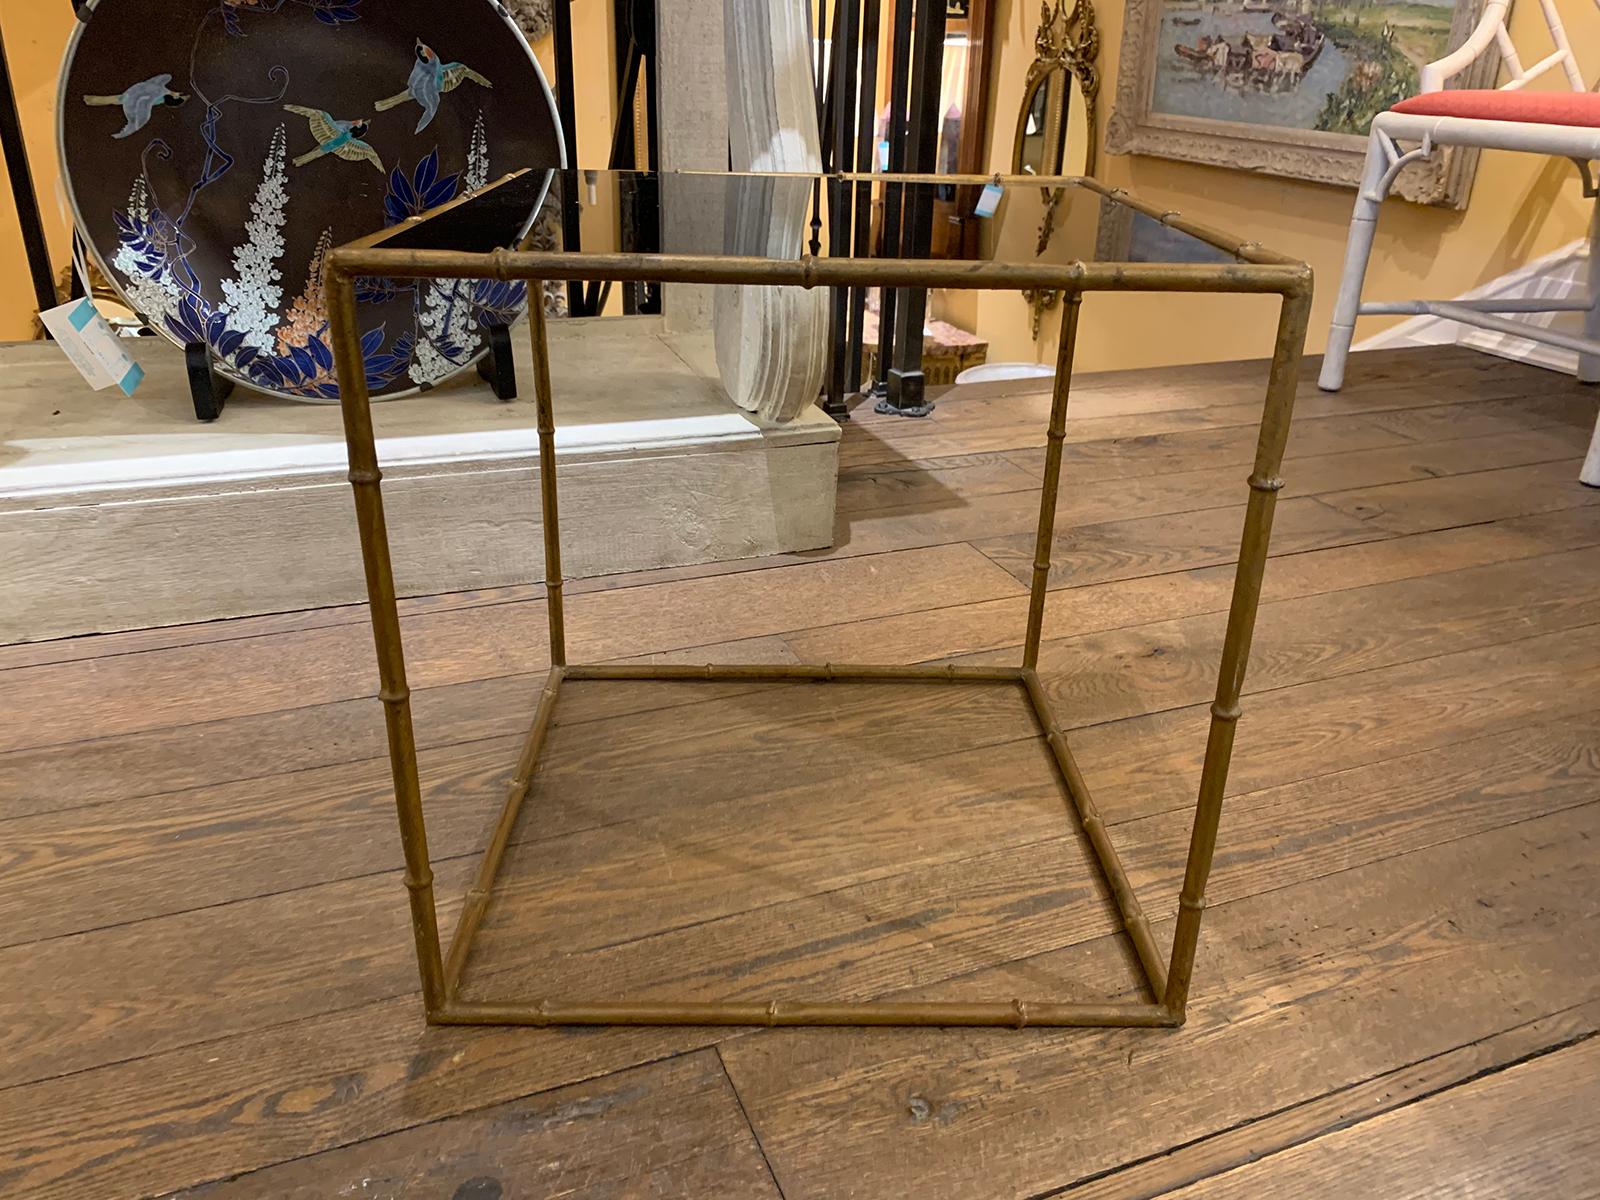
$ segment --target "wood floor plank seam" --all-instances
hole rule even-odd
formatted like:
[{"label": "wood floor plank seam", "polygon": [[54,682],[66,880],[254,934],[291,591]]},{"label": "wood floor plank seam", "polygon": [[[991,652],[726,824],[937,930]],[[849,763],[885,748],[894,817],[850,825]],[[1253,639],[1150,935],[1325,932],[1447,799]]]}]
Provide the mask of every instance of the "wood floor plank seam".
[{"label": "wood floor plank seam", "polygon": [[[339,606],[352,609],[357,613],[351,620],[321,623],[297,628],[244,633],[237,637],[209,639],[112,652],[105,655],[0,667],[0,681],[9,673],[76,662],[124,658],[167,652],[197,646],[221,646],[237,642],[253,641],[362,623],[369,619],[366,605]],[[402,635],[407,621],[445,614],[541,602],[544,596],[520,596],[402,614]],[[728,577],[754,574],[758,571],[791,569],[841,560],[821,555],[816,555],[773,563],[748,570],[734,570],[715,577]],[[620,588],[595,590],[585,593],[575,586],[568,589],[568,599],[585,594],[631,590],[644,587],[670,588],[682,583],[698,582],[699,578],[685,580],[643,581]],[[917,546],[868,551],[847,557],[851,563],[865,564],[874,559],[902,553],[903,549],[928,550],[939,546]],[[694,648],[665,646],[646,654]],[[289,615],[296,611],[316,613],[324,610],[288,610],[284,613],[262,615]],[[568,580],[569,585],[577,585],[582,580]],[[959,545],[958,540],[938,545]],[[247,622],[254,617],[232,618]],[[86,636],[118,636],[110,634]],[[28,646],[39,643],[18,643]],[[59,639],[66,642],[78,639]]]},{"label": "wood floor plank seam", "polygon": [[340,1005],[315,1013],[278,1021],[268,1021],[245,1030],[231,1031],[218,1037],[204,1038],[149,1053],[133,1054],[88,1065],[0,1085],[0,1096],[25,1088],[65,1080],[103,1070],[134,1063],[175,1050],[193,1050],[210,1046],[219,1046],[243,1036],[252,1036],[293,1027],[309,1020],[323,1020],[369,1008],[374,1008],[414,998],[420,1024],[424,1010],[420,988],[408,991],[366,998],[354,1003]]},{"label": "wood floor plank seam", "polygon": [[[1584,1008],[1600,996],[1531,1019],[1437,1053],[1403,1063],[1390,1070],[1344,1084],[1328,1092],[1260,1114],[1120,1165],[1087,1175],[1068,1184],[1031,1194],[1025,1200],[1054,1200],[1142,1166],[1262,1124],[1328,1100],[1494,1040],[1506,1034]],[[1334,1133],[1526,1063],[1580,1045],[1599,1035],[1593,1031],[1576,1034],[1450,1080],[1436,1087],[1407,1093],[1390,1104],[1373,1107],[1356,1117],[1332,1123],[1305,1136],[1285,1140],[1260,1157],[1267,1157]],[[1145,1193],[1146,1200],[1154,1200],[1191,1184],[1237,1168],[1231,1166],[1220,1171],[1206,1173],[1171,1188]]]},{"label": "wood floor plank seam", "polygon": [[[843,468],[841,479],[850,483],[862,478],[921,474],[962,468],[975,460],[1001,460],[1020,470],[1034,472],[1035,490],[1042,481],[1042,468],[1026,462],[1025,456],[1042,453],[1043,447],[984,451],[971,454],[951,454],[874,464],[861,464]],[[1438,446],[1440,441],[1413,434],[1390,432],[1393,442],[1340,449],[1320,449],[1297,451],[1298,442],[1292,437],[1285,453],[1285,464],[1316,458],[1338,458]],[[1248,472],[1254,451],[1253,442],[1243,442],[1235,462],[1192,468],[1192,472],[1221,471],[1237,466]],[[1096,482],[1125,481],[1172,473],[1171,465],[1151,463],[1149,471],[1097,476]],[[1494,442],[1508,435],[1495,433],[1444,439],[1452,443]],[[1081,452],[1086,448],[1111,445],[1127,439],[1106,438],[1072,444]],[[1310,422],[1343,422],[1364,420],[1367,414],[1310,418]],[[1072,464],[1063,462],[1063,484],[1072,481]],[[1528,432],[1546,430],[1546,426],[1534,426]],[[1573,447],[1579,448],[1579,438],[1574,436]]]},{"label": "wood floor plank seam", "polygon": [[[1224,792],[1224,820],[1233,807],[1252,796],[1280,789],[1290,785],[1304,785],[1368,769],[1379,764],[1398,763],[1474,743],[1480,735],[1475,734],[1469,738],[1432,744],[1424,748],[1382,758],[1369,763],[1338,767],[1328,770],[1317,771],[1288,780],[1240,792]],[[1504,727],[1495,732],[1505,735],[1540,729],[1557,729],[1567,727],[1575,723],[1572,717],[1540,718]],[[1185,811],[1190,805],[1134,813],[1123,817],[1105,818],[1104,822],[1109,830]]]},{"label": "wood floor plank seam", "polygon": [[[0,944],[0,950],[12,950],[132,927],[151,921],[184,916],[225,908],[231,905],[250,902],[312,890],[333,883],[344,883],[376,878],[387,875],[403,876],[403,868],[386,868],[382,870],[369,871],[243,896],[137,917],[124,921],[114,921],[15,942]],[[481,855],[481,850],[429,859],[436,868],[473,859]]]},{"label": "wood floor plank seam", "polygon": [[[1030,470],[1010,457],[1019,451],[995,451],[976,455],[947,455],[920,460],[849,467],[841,472],[841,485],[902,476],[914,478],[941,472],[968,469],[973,458],[997,459],[1025,472]],[[1320,450],[1296,456],[1286,451],[1284,463],[1302,462],[1306,459],[1334,459],[1416,447],[1420,443],[1397,434],[1395,444],[1384,447],[1361,447],[1339,450]],[[1252,448],[1244,448],[1236,462],[1178,473],[1217,473],[1235,468],[1248,476]],[[904,505],[876,504],[841,505],[840,512],[846,515],[878,513],[886,509],[925,506],[926,502]],[[982,493],[986,496],[1039,493],[1043,478],[1036,474],[1026,487],[1000,488]],[[1149,473],[1096,477],[1095,483],[1123,482],[1174,473],[1154,467]],[[1456,443],[1489,442],[1502,440],[1499,434],[1450,440]],[[1062,489],[1075,482],[1071,463],[1062,463]],[[1530,460],[1519,465],[1534,465],[1538,462],[1559,460],[1565,454],[1546,459]],[[1088,442],[1077,446],[1097,446],[1105,442]]]},{"label": "wood floor plank seam", "polygon": [[[935,423],[921,423],[919,428],[895,428],[894,443],[873,438],[864,428],[861,437],[848,437],[840,446],[841,462],[853,469],[909,461],[925,460],[954,455],[915,455],[918,441],[959,435],[960,431],[944,428]],[[1466,405],[1503,403],[1524,398],[1518,390],[1502,394],[1444,398],[1431,402],[1356,409],[1346,413],[1319,414],[1315,419],[1343,416],[1364,417],[1423,412],[1428,409]],[[1044,426],[1042,421],[1038,430],[1017,430],[1016,437],[1026,440],[1002,445],[985,445],[984,450],[1005,454],[1037,449],[1044,444]],[[1237,420],[1208,422],[1197,427],[1212,431],[1257,428],[1258,421],[1241,412]],[[1180,413],[1205,413],[1205,409],[1171,409],[1142,412],[1135,415],[1152,419],[1177,419]],[[1118,440],[1123,436],[1154,436],[1148,433],[1085,439],[1080,444]],[[864,458],[869,454],[883,454],[882,458]]]},{"label": "wood floor plank seam", "polygon": [[[390,875],[401,876],[402,868],[394,867],[325,879],[293,887],[267,891],[155,914],[83,928],[15,942],[0,942],[0,950],[12,949],[134,926],[147,921],[193,914],[236,904],[309,890],[331,883],[341,883]],[[637,818],[629,817],[565,830],[547,837],[526,838],[513,836],[507,843],[507,850],[530,845],[555,844],[567,839],[589,836],[595,833],[637,823]],[[1007,746],[1026,741],[1042,741],[1042,736],[1036,733],[1020,733],[1016,735],[972,743],[944,753],[927,756],[922,761],[929,762]],[[440,867],[472,861],[482,856],[482,845],[456,854],[435,854],[429,858],[436,871]],[[485,834],[482,842],[487,845],[488,835],[499,815],[499,808],[493,796],[485,796]],[[538,785],[536,780],[529,794],[530,812],[537,809]],[[114,799],[82,807],[98,807],[117,804],[122,802]],[[209,784],[195,789],[155,794],[178,796],[189,790],[204,790]],[[1038,844],[1059,840],[1055,837],[1038,839]],[[736,799],[717,802],[724,805],[742,803]],[[682,928],[692,928],[705,922],[690,922]],[[748,911],[761,911],[769,905],[760,905]],[[970,857],[980,857],[993,851],[982,851]],[[609,946],[584,948],[590,950],[613,948]],[[1037,843],[1019,843],[1017,847],[1026,847]],[[383,762],[387,759],[370,759],[360,761]],[[836,889],[829,889],[816,894],[825,895]],[[631,939],[614,945],[627,945]],[[460,744],[473,745],[473,740]],[[491,738],[483,741],[503,740]]]},{"label": "wood floor plank seam", "polygon": [[[1473,395],[1442,395],[1437,399],[1354,408],[1348,413],[1331,415],[1366,415],[1465,404],[1493,403],[1510,399],[1518,399],[1526,396],[1526,381],[1508,379],[1503,386],[1506,390],[1503,395],[1498,387]],[[898,442],[951,432],[937,420],[914,422],[869,420],[864,422],[854,421],[845,427],[852,441],[872,439],[874,430],[893,430]],[[1185,413],[1205,413],[1217,408],[1229,408],[1244,402],[1237,399],[1219,399],[1215,404],[1190,405],[1136,410],[1138,415],[1158,416]],[[1019,393],[1004,399],[1015,402],[1030,399],[1042,404],[1050,396],[1048,391]],[[1074,392],[1079,395],[1095,395],[1094,385],[1074,380]],[[1301,392],[1316,400],[1319,396],[1308,379],[1302,381]],[[1398,402],[1406,393],[1397,387],[1392,393]],[[1250,426],[1255,423],[1241,418],[1238,426]],[[1261,387],[1265,389],[1266,373],[1263,369]]]},{"label": "wood floor plank seam", "polygon": [[[1340,867],[1309,878],[1276,885],[1207,905],[1208,914],[1231,905],[1246,902],[1303,885],[1308,882],[1316,883],[1447,846],[1493,835],[1515,827],[1590,808],[1600,806],[1600,796],[1595,798],[1513,820],[1458,836],[1444,838],[1421,846],[1408,848],[1363,862]],[[1126,936],[1119,923],[1117,928],[1081,940],[1052,947],[1006,962],[1006,967],[1025,964],[1032,959],[1058,953],[1062,950],[1099,941],[1116,942]],[[943,985],[974,977],[995,968],[990,964],[942,976],[937,982]],[[873,998],[890,1001],[899,995],[924,992],[928,984],[919,984],[912,987],[891,990]],[[1175,923],[1176,914],[1164,914],[1150,919],[1153,926],[1166,926]],[[1117,999],[1143,989],[1146,985],[1141,980],[1126,992],[1111,998]]]},{"label": "wood floor plank seam", "polygon": [[[1509,638],[1464,650],[1452,650],[1360,669],[1336,675],[1297,681],[1251,690],[1247,682],[1241,697],[1264,697],[1296,688],[1330,680],[1355,680],[1364,675],[1425,663],[1462,654],[1477,653],[1489,649],[1511,646],[1561,635],[1571,635],[1600,630],[1600,623],[1573,626],[1554,632],[1543,632]],[[1069,733],[1103,728],[1125,722],[1208,707],[1209,701],[1158,708],[1105,721],[1074,725]],[[1246,709],[1243,715],[1246,719],[1250,712]]]},{"label": "wood floor plank seam", "polygon": [[[1336,494],[1410,482],[1421,482],[1428,478],[1461,478],[1493,472],[1571,461],[1581,463],[1583,456],[1575,445],[1558,453],[1553,450],[1545,457],[1533,457],[1507,465],[1491,466],[1434,474],[1423,467],[1425,475],[1410,479],[1398,479],[1385,484],[1365,484],[1350,488],[1336,488],[1306,493],[1289,493],[1316,496]],[[1381,452],[1369,447],[1313,453],[1296,458],[1286,456],[1283,480],[1291,485],[1294,481],[1293,463],[1310,459],[1333,459],[1372,455]],[[850,516],[871,514],[874,518],[931,507],[926,501],[908,504],[841,508],[841,515]],[[938,463],[960,457],[953,455],[927,460],[924,468],[877,471],[877,476],[901,474],[915,476],[941,470]],[[1231,467],[1202,468],[1181,474],[1217,474],[1236,468],[1242,485],[1249,475],[1250,463],[1247,456]],[[1161,515],[1179,516],[1189,513],[1234,506],[1239,502],[1235,499],[1163,511]],[[1461,445],[1480,443],[1487,445],[1504,441],[1502,434],[1450,439],[1447,443],[1426,443],[1432,449],[1442,444]],[[1003,488],[983,493],[986,497],[1039,493],[1040,483],[1027,487]],[[1070,464],[1063,464],[1061,489],[1066,491],[1073,482]],[[1403,442],[1384,449],[1403,450],[1422,444],[1415,442]],[[1146,476],[1118,476],[1113,479],[1119,483]],[[864,472],[868,468],[851,468]]]},{"label": "wood floor plank seam", "polygon": [[719,1042],[710,1048],[715,1052],[718,1065],[737,1104],[740,1113],[759,1153],[773,1187],[781,1200],[787,1197],[764,1145],[759,1131],[752,1120],[744,1101],[722,1054],[722,1047]]},{"label": "wood floor plank seam", "polygon": [[[1344,592],[1397,587],[1422,581],[1447,580],[1450,576],[1502,565],[1498,563],[1469,565],[1449,570],[1431,572],[1426,576],[1352,584],[1346,587],[1331,587],[1315,592],[1264,599],[1259,604],[1258,615],[1271,609],[1289,605],[1303,604],[1310,600],[1328,596],[1336,596]],[[1139,631],[1165,625],[1172,625],[1227,612],[1229,607],[1225,604],[1217,608],[1200,608],[1187,611],[1177,616],[1164,616],[1149,620],[1044,638],[1041,647],[1074,642],[1087,637],[1097,637],[1109,633],[1137,634]],[[960,652],[928,660],[935,663],[949,661],[958,663],[965,659],[978,659],[1001,654],[1009,650],[1020,650],[1022,643],[1018,641],[973,651]],[[1587,552],[1592,546],[1569,548],[1514,561],[1532,571],[1540,564]],[[1423,655],[1413,659],[1399,658],[1368,670],[1427,660],[1441,655]],[[1483,643],[1484,647],[1507,644],[1513,639],[1499,639]],[[869,618],[862,622],[846,623],[836,627],[821,627],[822,629],[847,627],[851,624],[864,624],[879,618]],[[777,636],[786,638],[816,631],[797,631]],[[1344,675],[1316,677],[1321,678],[1344,677]],[[1301,680],[1289,687],[1313,680]],[[1262,694],[1269,689],[1258,689],[1257,694]],[[1162,710],[1146,710],[1145,715]],[[979,601],[973,603],[986,604],[994,601]],[[1586,627],[1580,625],[1571,627],[1576,629]],[[1548,636],[1544,633],[1528,636]],[[947,607],[965,607],[958,604]],[[1047,672],[1041,668],[1042,677]],[[1088,726],[1073,726],[1080,729]]]},{"label": "wood floor plank seam", "polygon": [[[1262,607],[1331,596],[1368,587],[1402,584],[1427,579],[1443,579],[1450,575],[1514,562],[1528,564],[1600,547],[1600,520],[1591,540],[1576,540],[1559,549],[1512,558],[1470,563],[1444,569],[1365,582],[1352,574],[1347,583],[1335,583],[1262,600]],[[801,660],[815,660],[818,655],[804,651],[804,642],[823,636],[912,618],[1020,601],[1018,597],[1004,597],[993,600],[949,604],[887,618],[867,618],[787,632],[777,635]],[[1229,597],[1220,593],[1214,601],[1200,600],[1180,613],[1113,624],[1098,625],[1070,633],[1047,636],[1045,644],[1067,642],[1076,638],[1134,631],[1144,627],[1227,613]],[[912,658],[914,662],[935,663],[1020,649],[1020,642],[1001,642],[976,648]],[[1431,530],[1423,533],[1347,546],[1304,549],[1274,557],[1285,563],[1299,556],[1367,546],[1384,546],[1414,537],[1430,537],[1455,530]],[[1134,579],[1105,584],[1077,585],[1068,584],[1049,589],[1048,594],[1054,604],[1070,604],[1080,587],[1109,587],[1143,580]],[[1159,579],[1188,572],[1182,568],[1142,579]],[[1497,525],[1499,521],[1488,521],[1455,528],[1475,528]]]},{"label": "wood floor plank seam", "polygon": [[[1531,1052],[1511,1061],[1486,1068],[1458,1081],[1453,1081],[1428,1094],[1413,1095],[1406,1100],[1382,1111],[1377,1111],[1346,1121],[1337,1123],[1313,1137],[1304,1138],[1291,1144],[1273,1148],[1253,1161],[1263,1161],[1345,1130],[1355,1128],[1384,1116],[1400,1111],[1426,1099],[1448,1096],[1451,1092],[1494,1077],[1512,1069],[1582,1046],[1597,1035],[1589,1033]],[[1251,1164],[1241,1163],[1210,1175],[1203,1176],[1195,1182],[1222,1177]],[[1176,1193],[1179,1189],[1174,1188],[1157,1193],[1157,1197]]]},{"label": "wood floor plank seam", "polygon": [[[375,1137],[386,1137],[485,1112],[506,1104],[531,1099],[697,1054],[717,1045],[713,1043],[642,1057],[626,1066],[601,1071],[511,1096],[498,1096],[495,1100],[479,1105],[467,1105],[449,1114],[408,1124],[398,1124]],[[145,1193],[137,1200],[156,1200],[197,1191],[221,1182],[249,1178],[288,1164],[305,1161],[373,1139],[369,1137],[333,1143],[302,1155],[295,1155],[245,1170],[225,1174],[187,1184],[177,1193],[160,1190]],[[732,1029],[725,1040],[747,1035],[748,1031]],[[420,1010],[421,1000],[420,991],[415,993]]]},{"label": "wood floor plank seam", "polygon": [[[1507,466],[1494,466],[1411,479],[1401,479],[1382,484],[1370,484],[1349,488],[1332,488],[1312,493],[1304,493],[1300,498],[1318,499],[1372,490],[1376,487],[1389,487],[1412,483],[1426,482],[1430,479],[1461,479],[1536,466],[1571,462],[1577,468],[1583,461],[1582,453],[1567,453]],[[1239,497],[1247,495],[1245,482],[1249,474],[1249,463],[1239,466],[1240,493],[1217,503],[1200,503],[1193,507],[1164,510],[1157,515],[1165,517],[1180,517],[1196,513],[1243,506],[1245,501]],[[912,504],[887,506],[861,511],[875,520],[900,515],[911,515],[930,506],[925,502]],[[988,497],[1037,493],[1038,488],[1019,488],[1012,491],[987,492]],[[1063,467],[1063,488],[1072,481]],[[1285,482],[1292,482],[1292,471],[1285,471]],[[1490,441],[1499,439],[1461,439],[1465,441]],[[1345,453],[1368,454],[1372,451],[1350,451]]]},{"label": "wood floor plank seam", "polygon": [[[1393,541],[1402,538],[1495,524],[1537,514],[1516,513],[1486,521],[1469,521],[1433,526],[1423,530],[1393,532],[1368,524],[1358,536],[1342,537],[1302,549],[1281,552],[1269,551],[1268,561],[1295,554],[1308,554],[1330,549],[1349,548]],[[1192,566],[1125,576],[1117,576],[1114,581],[1119,582],[1158,578],[1168,574],[1176,574],[1209,566],[1226,567],[1235,560],[1224,560],[1198,567]],[[986,543],[993,544],[994,539],[970,540],[966,543],[992,562],[1003,568],[1005,560],[984,547]],[[1340,512],[1326,502],[1326,497],[1340,493],[1330,492],[1294,498],[1314,504],[1336,515]],[[1595,500],[1579,497],[1572,504],[1553,509],[1540,510],[1545,513],[1595,505]],[[1067,591],[1074,585],[1050,585],[1047,590],[1052,593]],[[1245,505],[1241,503],[1219,508],[1239,508],[1242,514]],[[1106,522],[1107,526],[1121,522]],[[1133,518],[1130,520],[1142,520],[1146,518]],[[1350,489],[1358,492],[1365,489]],[[945,545],[954,543],[939,543]]]}]

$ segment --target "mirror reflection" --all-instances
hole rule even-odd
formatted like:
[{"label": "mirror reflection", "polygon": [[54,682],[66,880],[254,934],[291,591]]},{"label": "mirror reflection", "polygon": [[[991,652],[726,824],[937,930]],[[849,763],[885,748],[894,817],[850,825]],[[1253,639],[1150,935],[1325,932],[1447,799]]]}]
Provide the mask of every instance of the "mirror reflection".
[{"label": "mirror reflection", "polygon": [[1066,118],[1069,102],[1069,76],[1064,68],[1056,66],[1039,74],[1031,83],[1025,97],[1017,135],[1012,173],[1042,175],[1061,174],[1065,140]]}]

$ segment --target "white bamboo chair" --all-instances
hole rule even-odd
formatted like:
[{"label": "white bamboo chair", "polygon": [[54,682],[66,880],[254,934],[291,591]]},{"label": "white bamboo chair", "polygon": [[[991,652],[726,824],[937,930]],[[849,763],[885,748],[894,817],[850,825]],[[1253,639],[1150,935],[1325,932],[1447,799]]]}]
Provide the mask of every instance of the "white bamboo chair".
[{"label": "white bamboo chair", "polygon": [[[1362,304],[1361,293],[1380,207],[1402,168],[1438,146],[1469,146],[1556,155],[1573,159],[1582,174],[1586,197],[1596,195],[1589,164],[1600,156],[1600,95],[1588,92],[1553,0],[1539,0],[1555,50],[1525,69],[1505,28],[1510,0],[1489,0],[1477,26],[1458,50],[1422,68],[1419,93],[1375,117],[1348,240],[1345,264],[1319,381],[1322,389],[1336,392],[1342,386],[1357,315],[1427,314],[1575,351],[1579,356],[1578,379],[1600,383],[1600,212],[1591,220],[1587,297],[1575,301],[1527,300],[1400,301]],[[1444,89],[1446,82],[1476,61],[1492,45],[1497,45],[1510,80],[1496,90]],[[1583,338],[1511,320],[1505,313],[1580,311],[1585,314]],[[1600,426],[1599,421],[1580,476],[1583,483],[1600,488]],[[1570,90],[1525,92],[1524,85],[1560,66]]]}]

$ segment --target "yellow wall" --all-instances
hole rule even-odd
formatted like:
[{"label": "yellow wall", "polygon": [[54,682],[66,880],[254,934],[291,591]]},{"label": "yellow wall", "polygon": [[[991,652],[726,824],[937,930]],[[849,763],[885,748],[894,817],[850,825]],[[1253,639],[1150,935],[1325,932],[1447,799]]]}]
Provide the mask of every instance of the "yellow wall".
[{"label": "yellow wall", "polygon": [[[35,179],[35,187],[57,268],[65,264],[70,256],[70,232],[57,201],[54,124],[55,86],[65,46],[75,20],[66,0],[0,0],[0,20]],[[0,180],[0,341],[31,338],[34,322],[34,295],[9,180]]]},{"label": "yellow wall", "polygon": [[[1444,212],[1393,199],[1384,206],[1367,285],[1368,298],[1451,298],[1587,233],[1587,208],[1572,164],[1538,156],[1494,151],[1484,153],[1467,210]],[[1317,273],[1317,297],[1309,349],[1321,351],[1340,271],[1354,191],[1160,159],[1101,155],[1099,177],[1201,221],[1306,259]],[[1093,296],[1084,303],[1077,361],[1082,369],[1220,360],[1270,353],[1272,303],[1256,299],[1219,300],[1194,297]],[[1013,129],[1038,17],[1036,0],[999,0],[996,18],[1002,55],[996,65],[991,169],[1009,170]],[[974,313],[951,311],[991,342],[990,361],[1052,359],[1059,314],[1049,314],[1040,345],[1030,339],[1027,308],[1019,296],[984,296]],[[1600,68],[1600,15],[1590,0],[1556,0],[1581,67],[1591,82]],[[1098,9],[1103,40],[1099,138],[1113,109],[1122,29],[1121,5],[1105,4]],[[1550,44],[1539,6],[1531,1],[1515,6],[1510,29],[1526,63],[1543,57]],[[1357,339],[1385,328],[1384,318],[1364,318],[1357,328]],[[1020,220],[1017,235],[1026,238],[1032,221]],[[1558,72],[1534,86],[1557,85]]]},{"label": "yellow wall", "polygon": [[[575,109],[577,124],[577,167],[604,167],[608,161],[616,110],[617,77],[610,4],[607,0],[582,0],[571,5],[573,54],[575,66]],[[608,182],[602,179],[598,184],[596,206],[589,206],[585,197],[580,230],[585,250],[616,249],[619,235],[616,203]],[[556,81],[553,39],[547,36],[533,47],[554,94]],[[619,289],[613,289],[613,298],[607,309],[620,311]]]}]

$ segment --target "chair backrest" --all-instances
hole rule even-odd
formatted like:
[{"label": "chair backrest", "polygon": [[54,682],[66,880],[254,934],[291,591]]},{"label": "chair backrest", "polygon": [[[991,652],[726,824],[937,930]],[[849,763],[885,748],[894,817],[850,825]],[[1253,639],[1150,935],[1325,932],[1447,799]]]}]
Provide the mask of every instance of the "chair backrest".
[{"label": "chair backrest", "polygon": [[1488,0],[1479,22],[1462,46],[1444,58],[1426,65],[1421,71],[1420,90],[1426,92],[1441,90],[1448,79],[1476,61],[1493,44],[1497,45],[1509,79],[1498,90],[1518,90],[1557,66],[1561,66],[1572,91],[1583,91],[1587,88],[1568,39],[1554,0],[1538,0],[1555,49],[1530,67],[1524,67],[1506,28],[1510,0]]}]

